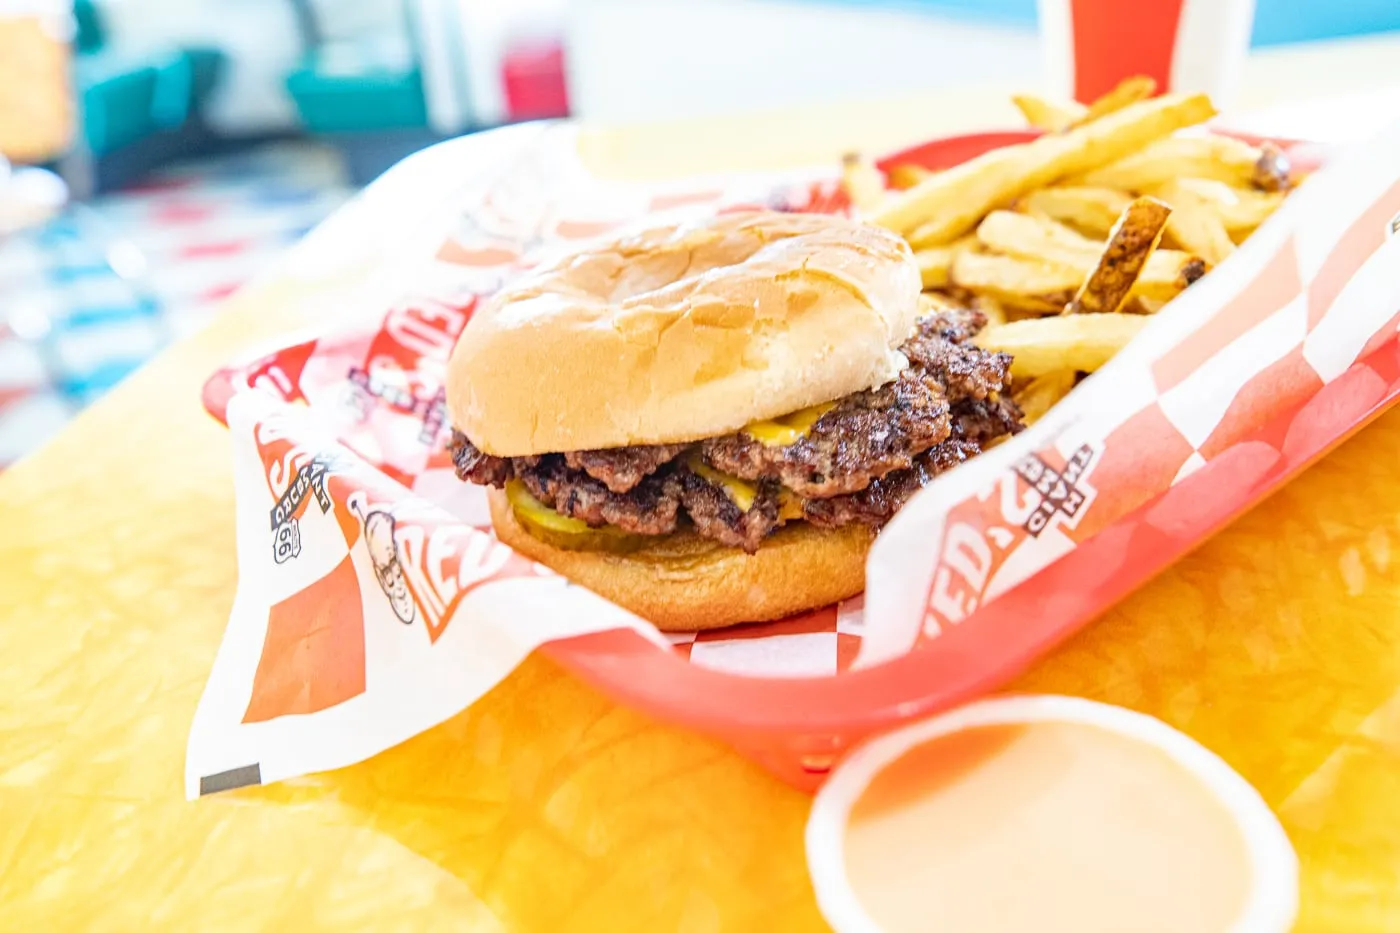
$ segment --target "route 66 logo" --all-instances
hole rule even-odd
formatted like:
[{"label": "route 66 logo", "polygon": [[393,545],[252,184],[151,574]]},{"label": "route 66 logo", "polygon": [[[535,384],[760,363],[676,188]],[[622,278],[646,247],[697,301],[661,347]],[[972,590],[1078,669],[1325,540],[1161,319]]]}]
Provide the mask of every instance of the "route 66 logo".
[{"label": "route 66 logo", "polygon": [[274,561],[278,564],[297,557],[301,551],[301,547],[299,523],[295,518],[281,524],[275,528],[273,548],[274,552]]},{"label": "route 66 logo", "polygon": [[303,466],[270,512],[270,523],[273,539],[273,556],[275,563],[280,564],[299,556],[301,549],[298,511],[308,496],[314,497],[323,513],[331,511],[332,505],[330,496],[325,487],[325,479],[333,459],[327,456],[317,456]]}]

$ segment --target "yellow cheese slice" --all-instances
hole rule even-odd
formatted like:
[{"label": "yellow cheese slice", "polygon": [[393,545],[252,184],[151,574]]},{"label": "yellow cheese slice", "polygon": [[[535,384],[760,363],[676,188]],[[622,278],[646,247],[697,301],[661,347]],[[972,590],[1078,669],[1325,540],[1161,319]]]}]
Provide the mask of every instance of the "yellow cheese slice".
[{"label": "yellow cheese slice", "polygon": [[808,407],[773,419],[754,422],[744,427],[743,432],[766,446],[787,446],[806,436],[820,418],[835,407],[834,401]]}]

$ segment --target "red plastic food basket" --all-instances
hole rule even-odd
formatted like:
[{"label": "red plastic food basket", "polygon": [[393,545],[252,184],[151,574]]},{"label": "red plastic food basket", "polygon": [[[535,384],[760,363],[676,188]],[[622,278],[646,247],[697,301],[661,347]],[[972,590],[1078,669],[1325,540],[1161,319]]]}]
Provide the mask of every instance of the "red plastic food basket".
[{"label": "red plastic food basket", "polygon": [[[938,651],[918,650],[878,667],[813,678],[748,677],[717,671],[687,662],[629,630],[612,630],[548,643],[542,649],[559,664],[613,698],[666,720],[719,737],[787,782],[812,790],[844,750],[866,736],[991,691],[1017,675],[1036,659],[1089,623],[1102,609],[1123,597],[1377,415],[1400,391],[1400,366],[1392,342],[1355,365],[1371,364],[1391,388],[1306,437],[1285,465],[1260,478],[1247,461],[1224,456],[1171,487],[1173,502],[1204,500],[1181,535],[1152,538],[1150,547],[1125,545],[1148,525],[1140,519],[1161,503],[1160,495],[1107,527],[1056,563],[977,610],[973,617],[940,639]],[[884,158],[881,166],[912,162],[931,169],[944,169],[996,147],[1036,137],[1035,131],[1012,131],[943,138]],[[205,386],[205,406],[222,420],[237,370],[223,370]],[[1314,398],[1301,398],[1240,443],[1275,433]],[[1209,494],[1213,488],[1240,491],[1226,500]],[[1345,376],[1318,394],[1345,390]]]}]

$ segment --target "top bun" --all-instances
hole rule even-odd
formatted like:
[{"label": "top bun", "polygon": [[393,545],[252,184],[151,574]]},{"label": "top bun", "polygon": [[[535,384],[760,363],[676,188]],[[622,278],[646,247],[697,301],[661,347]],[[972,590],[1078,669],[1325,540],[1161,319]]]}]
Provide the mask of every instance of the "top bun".
[{"label": "top bun", "polygon": [[454,425],[484,452],[504,458],[554,452],[700,440],[888,382],[907,364],[897,349],[912,333],[919,312],[920,272],[905,240],[884,229],[829,215],[756,212],[724,215],[699,223],[651,229],[560,261],[507,288],[474,315],[450,358],[446,403]]}]

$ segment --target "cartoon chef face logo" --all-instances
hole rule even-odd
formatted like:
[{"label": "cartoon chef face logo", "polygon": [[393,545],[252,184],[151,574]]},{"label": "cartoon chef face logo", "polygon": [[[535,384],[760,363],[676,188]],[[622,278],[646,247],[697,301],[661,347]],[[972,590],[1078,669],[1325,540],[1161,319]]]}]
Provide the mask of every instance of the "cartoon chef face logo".
[{"label": "cartoon chef face logo", "polygon": [[398,619],[405,624],[411,624],[416,618],[415,603],[406,582],[395,537],[395,518],[385,511],[370,511],[364,519],[366,545],[379,583]]}]

